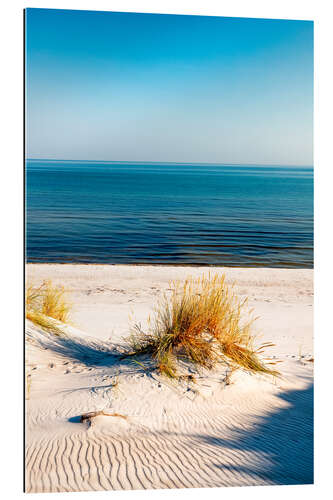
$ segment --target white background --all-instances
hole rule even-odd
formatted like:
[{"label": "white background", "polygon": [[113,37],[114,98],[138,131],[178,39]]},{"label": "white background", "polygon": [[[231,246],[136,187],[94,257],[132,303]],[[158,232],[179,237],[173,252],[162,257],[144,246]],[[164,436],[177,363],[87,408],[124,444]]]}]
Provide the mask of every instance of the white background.
[{"label": "white background", "polygon": [[[332,96],[333,88],[333,9],[331,0],[234,0],[230,1],[214,0],[122,0],[77,0],[23,1],[7,0],[1,4],[0,17],[1,21],[0,38],[1,56],[0,97],[1,101],[0,208],[1,219],[0,246],[1,377],[0,382],[1,419],[0,436],[1,479],[0,486],[2,498],[23,498],[23,244],[23,8],[32,7],[190,14],[291,19],[307,19],[315,21],[315,248],[315,480],[315,486],[250,487],[197,490],[169,490],[124,492],[72,493],[77,498],[105,498],[111,495],[120,499],[147,498],[154,500],[158,498],[196,499],[205,496],[227,499],[242,498],[259,500],[263,498],[275,499],[300,497],[307,499],[331,497],[333,488],[332,451],[333,447],[332,400],[333,334],[332,319],[333,299],[332,288],[333,178],[332,174],[333,116]],[[51,494],[54,498],[68,499],[70,494]],[[43,499],[50,498],[50,494],[42,494]]]}]

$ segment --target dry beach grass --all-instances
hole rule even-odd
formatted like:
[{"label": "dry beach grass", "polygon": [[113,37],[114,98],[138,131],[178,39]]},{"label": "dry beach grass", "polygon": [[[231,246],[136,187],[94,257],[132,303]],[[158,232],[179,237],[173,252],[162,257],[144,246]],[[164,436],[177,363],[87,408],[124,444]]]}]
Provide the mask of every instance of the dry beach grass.
[{"label": "dry beach grass", "polygon": [[63,286],[54,286],[51,280],[47,280],[39,285],[28,284],[25,294],[25,304],[26,318],[45,329],[57,335],[63,334],[61,323],[68,323],[72,305],[68,300],[66,291]]},{"label": "dry beach grass", "polygon": [[259,358],[265,349],[274,345],[268,341],[257,348],[254,345],[255,339],[250,327],[256,319],[249,316],[244,320],[244,311],[247,299],[240,301],[231,287],[226,284],[225,275],[213,274],[203,275],[198,278],[187,277],[184,282],[175,282],[170,284],[171,295],[164,294],[155,310],[154,318],[148,321],[148,331],[144,331],[139,324],[135,324],[128,341],[132,349],[131,355],[140,355],[149,354],[155,359],[160,372],[174,379],[177,375],[177,360],[186,360],[194,364],[210,369],[214,368],[219,362],[224,362],[233,369],[241,367],[253,372],[259,372],[277,376],[279,371],[272,369]]}]

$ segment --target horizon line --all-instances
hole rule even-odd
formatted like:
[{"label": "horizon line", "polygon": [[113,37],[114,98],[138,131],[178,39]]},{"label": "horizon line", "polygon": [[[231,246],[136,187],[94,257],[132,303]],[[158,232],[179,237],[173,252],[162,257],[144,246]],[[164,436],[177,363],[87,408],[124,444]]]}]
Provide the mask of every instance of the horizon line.
[{"label": "horizon line", "polygon": [[175,161],[171,162],[163,161],[154,161],[118,160],[92,160],[70,159],[61,159],[39,158],[25,158],[26,162],[41,162],[45,161],[50,162],[83,163],[92,163],[115,164],[146,164],[157,165],[155,164],[164,165],[201,165],[228,166],[264,166],[297,167],[301,167],[314,168],[314,164],[292,164],[270,163],[258,163],[254,162],[238,163],[233,163],[229,162],[225,163],[221,162],[179,162]]}]

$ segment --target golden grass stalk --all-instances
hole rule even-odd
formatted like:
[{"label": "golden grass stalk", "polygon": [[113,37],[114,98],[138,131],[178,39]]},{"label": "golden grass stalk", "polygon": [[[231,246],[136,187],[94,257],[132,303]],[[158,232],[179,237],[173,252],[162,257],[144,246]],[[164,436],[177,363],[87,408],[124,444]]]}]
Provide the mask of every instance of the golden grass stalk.
[{"label": "golden grass stalk", "polygon": [[62,327],[61,324],[57,324],[57,321],[41,313],[37,312],[33,310],[27,310],[26,313],[26,318],[33,322],[33,323],[50,332],[56,335],[64,335],[64,332]]},{"label": "golden grass stalk", "polygon": [[248,312],[248,318],[244,320],[246,300],[240,301],[234,293],[232,287],[226,286],[225,275],[212,275],[208,274],[196,279],[190,277],[182,284],[174,282],[170,284],[171,296],[164,295],[156,307],[153,321],[148,321],[150,332],[144,332],[138,324],[134,325],[128,341],[131,348],[130,355],[149,354],[156,360],[156,364],[161,373],[173,378],[177,376],[176,363],[181,359],[189,361],[197,365],[211,369],[219,362],[225,361],[230,365],[243,368],[249,371],[278,375],[277,371],[273,370],[263,363],[260,356],[265,348],[274,345],[269,343],[263,344],[258,348],[254,347],[254,337],[251,330],[252,325],[255,320]]},{"label": "golden grass stalk", "polygon": [[26,375],[26,388],[25,386],[26,391],[25,395],[25,399],[28,400],[30,399],[31,383],[31,378],[32,378],[30,373],[29,373],[27,374]]},{"label": "golden grass stalk", "polygon": [[51,281],[45,281],[39,286],[29,285],[26,290],[26,317],[34,323],[51,332],[58,335],[64,333],[57,322],[65,323],[69,321],[69,317],[71,306],[66,297],[66,292],[63,286],[53,286]]}]

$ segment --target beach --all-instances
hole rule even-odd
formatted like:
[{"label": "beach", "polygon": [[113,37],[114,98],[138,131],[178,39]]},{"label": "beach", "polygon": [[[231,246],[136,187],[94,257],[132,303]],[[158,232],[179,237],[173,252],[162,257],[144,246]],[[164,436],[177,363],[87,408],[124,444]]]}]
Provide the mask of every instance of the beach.
[{"label": "beach", "polygon": [[[210,487],[280,484],[308,484],[313,482],[313,269],[236,268],[176,266],[65,264],[26,264],[26,282],[37,284],[49,280],[68,289],[73,306],[71,325],[66,327],[66,335],[58,336],[46,332],[32,322],[26,321],[26,492],[40,492]],[[138,323],[147,329],[147,319],[164,293],[168,293],[171,280],[182,281],[189,276],[198,277],[209,272],[223,274],[241,299],[248,297],[248,306],[258,318],[253,325],[258,344],[271,341],[275,345],[266,350],[264,357],[276,363],[282,377],[252,374],[238,369],[229,380],[225,370],[219,369],[196,375],[196,384],[189,381],[174,382],[121,355],[131,325]],[[97,414],[82,421],[81,416],[92,412]]]}]

